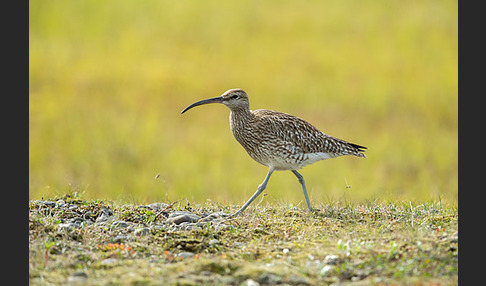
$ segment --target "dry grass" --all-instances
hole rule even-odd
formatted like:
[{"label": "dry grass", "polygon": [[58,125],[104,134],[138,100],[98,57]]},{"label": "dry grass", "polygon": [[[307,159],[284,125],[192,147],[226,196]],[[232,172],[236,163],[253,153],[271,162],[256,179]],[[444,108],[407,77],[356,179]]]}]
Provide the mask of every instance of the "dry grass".
[{"label": "dry grass", "polygon": [[[165,216],[140,205],[109,201],[88,201],[72,196],[47,200],[54,202],[63,199],[64,207],[31,201],[29,207],[29,277],[32,285],[63,284],[77,276],[87,277],[88,285],[127,284],[153,285],[163,283],[175,285],[240,285],[252,280],[262,284],[312,285],[338,282],[342,283],[442,285],[456,285],[458,277],[458,208],[437,201],[418,205],[411,202],[382,202],[372,201],[362,204],[348,204],[338,201],[318,206],[322,211],[313,213],[283,205],[276,207],[251,206],[242,216],[224,223],[226,228],[211,222],[198,229],[183,230],[165,222]],[[200,215],[222,210],[228,212],[236,207],[211,204],[193,205],[184,200],[164,210],[169,213],[182,209]],[[92,223],[107,209],[111,210],[114,219],[107,224]],[[82,216],[84,223],[79,229],[62,229],[61,225]],[[115,221],[125,221],[129,227],[117,227]],[[138,230],[147,228],[145,233]]]},{"label": "dry grass", "polygon": [[[347,183],[353,187],[348,190],[350,201],[363,202],[373,197],[389,200],[424,202],[440,199],[457,203],[457,56],[458,44],[457,1],[390,1],[385,4],[374,1],[333,1],[296,3],[292,1],[245,2],[195,1],[40,1],[29,1],[29,193],[31,199],[64,194],[70,187],[79,190],[89,199],[156,200],[187,198],[201,203],[208,199],[226,204],[241,203],[249,197],[264,178],[266,169],[251,160],[231,135],[228,126],[228,111],[222,106],[208,106],[180,116],[181,109],[194,101],[219,95],[229,88],[241,87],[249,93],[252,109],[267,108],[290,113],[304,118],[326,133],[369,147],[368,159],[342,158],[321,162],[302,170],[313,202],[333,201],[341,197]],[[271,204],[282,201],[296,204],[304,198],[292,173],[276,173],[269,182],[267,199]]]}]

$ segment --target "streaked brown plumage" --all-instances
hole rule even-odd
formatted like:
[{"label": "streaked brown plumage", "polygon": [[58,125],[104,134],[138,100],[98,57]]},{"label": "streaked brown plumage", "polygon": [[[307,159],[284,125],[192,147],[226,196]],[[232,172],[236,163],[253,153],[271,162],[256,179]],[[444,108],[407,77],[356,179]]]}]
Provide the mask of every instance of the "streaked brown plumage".
[{"label": "streaked brown plumage", "polygon": [[247,94],[242,89],[230,89],[221,96],[196,102],[185,108],[182,113],[195,106],[211,103],[222,103],[230,109],[230,125],[234,137],[254,160],[269,167],[269,171],[264,181],[258,188],[254,195],[233,215],[239,214],[264,190],[269,179],[274,170],[291,170],[297,177],[302,186],[309,210],[312,210],[308,197],[303,176],[296,170],[320,160],[346,155],[352,155],[366,158],[366,155],[362,153],[366,147],[351,143],[326,134],[320,131],[315,127],[302,119],[292,115],[270,110],[262,109],[251,111]]}]

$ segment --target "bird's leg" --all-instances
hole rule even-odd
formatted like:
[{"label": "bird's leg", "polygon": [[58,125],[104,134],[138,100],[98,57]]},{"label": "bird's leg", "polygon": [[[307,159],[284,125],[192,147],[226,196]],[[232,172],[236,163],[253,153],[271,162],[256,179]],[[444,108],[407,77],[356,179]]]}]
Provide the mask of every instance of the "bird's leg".
[{"label": "bird's leg", "polygon": [[257,190],[247,202],[237,211],[230,216],[233,217],[238,215],[244,211],[252,202],[266,187],[270,177],[274,170],[273,166],[272,168],[271,166],[263,182],[259,185]]},{"label": "bird's leg", "polygon": [[309,211],[318,211],[318,209],[314,209],[311,207],[310,200],[309,200],[306,188],[304,179],[302,175],[298,172],[296,170],[292,170],[292,171],[297,178],[303,189],[303,191],[307,204]]}]

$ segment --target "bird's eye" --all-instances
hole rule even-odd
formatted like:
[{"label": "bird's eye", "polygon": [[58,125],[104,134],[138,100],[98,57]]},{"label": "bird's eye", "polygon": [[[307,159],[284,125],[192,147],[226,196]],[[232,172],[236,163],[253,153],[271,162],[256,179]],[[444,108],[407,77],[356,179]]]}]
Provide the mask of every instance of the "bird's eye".
[{"label": "bird's eye", "polygon": [[237,95],[233,95],[229,98],[232,99],[238,99],[239,96]]}]

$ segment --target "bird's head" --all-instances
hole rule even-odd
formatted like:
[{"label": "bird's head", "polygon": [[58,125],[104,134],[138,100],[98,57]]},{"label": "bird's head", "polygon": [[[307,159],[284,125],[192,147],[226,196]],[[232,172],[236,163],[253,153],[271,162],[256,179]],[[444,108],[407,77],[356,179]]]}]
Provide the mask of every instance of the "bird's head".
[{"label": "bird's head", "polygon": [[190,105],[183,110],[182,110],[181,114],[194,107],[201,105],[213,103],[221,103],[227,106],[231,111],[235,111],[240,109],[243,110],[249,110],[249,100],[246,92],[241,89],[231,89],[220,95],[222,96],[202,100],[194,103]]}]

